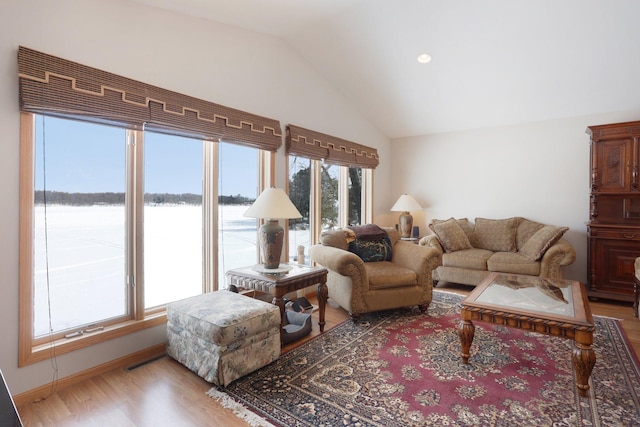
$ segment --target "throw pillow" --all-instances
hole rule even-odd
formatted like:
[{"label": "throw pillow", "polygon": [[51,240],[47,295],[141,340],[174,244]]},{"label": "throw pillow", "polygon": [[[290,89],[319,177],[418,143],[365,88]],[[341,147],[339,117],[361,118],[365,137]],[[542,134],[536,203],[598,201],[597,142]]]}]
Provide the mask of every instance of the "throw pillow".
[{"label": "throw pillow", "polygon": [[477,248],[490,250],[496,252],[516,252],[516,233],[518,222],[518,217],[499,220],[480,218],[476,218],[473,236],[474,246]]},{"label": "throw pillow", "polygon": [[533,261],[537,261],[543,256],[547,249],[557,242],[568,229],[568,227],[558,227],[547,225],[540,229],[528,239],[519,252],[520,254]]},{"label": "throw pillow", "polygon": [[320,236],[320,243],[324,245],[338,248],[343,250],[347,250],[348,246],[348,242],[344,232],[342,230],[338,229],[339,230],[323,231]]},{"label": "throw pillow", "polygon": [[357,255],[365,262],[391,261],[392,257],[392,248],[389,237],[385,235],[384,239],[376,240],[366,240],[356,239],[348,244],[348,250]]},{"label": "throw pillow", "polygon": [[448,220],[432,224],[432,229],[446,252],[453,252],[465,249],[470,249],[472,246],[466,234],[461,226],[453,217]]},{"label": "throw pillow", "polygon": [[546,224],[544,224],[529,220],[521,217],[517,229],[517,233],[516,240],[518,252],[524,245],[530,238],[532,236]]},{"label": "throw pillow", "polygon": [[[473,231],[473,227],[472,225],[467,218],[459,218],[455,220],[462,228],[472,245],[473,245],[472,238]],[[433,225],[447,221],[448,220],[433,219],[431,225],[430,223],[429,228],[433,229]]]}]

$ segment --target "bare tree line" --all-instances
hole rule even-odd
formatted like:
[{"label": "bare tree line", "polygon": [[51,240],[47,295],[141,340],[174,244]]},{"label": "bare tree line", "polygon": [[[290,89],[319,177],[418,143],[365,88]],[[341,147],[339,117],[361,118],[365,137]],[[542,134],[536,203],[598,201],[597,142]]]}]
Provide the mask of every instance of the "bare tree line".
[{"label": "bare tree line", "polygon": [[[55,191],[48,191],[36,190],[34,194],[34,200],[36,205],[46,204],[53,205],[87,206],[98,205],[123,205],[125,202],[125,193],[104,192],[88,193],[74,193]],[[202,195],[187,193],[182,194],[160,193],[145,193],[144,198],[144,204],[166,205],[177,204],[202,205]],[[251,204],[255,199],[243,196],[239,195],[218,196],[218,200],[219,204]]]}]

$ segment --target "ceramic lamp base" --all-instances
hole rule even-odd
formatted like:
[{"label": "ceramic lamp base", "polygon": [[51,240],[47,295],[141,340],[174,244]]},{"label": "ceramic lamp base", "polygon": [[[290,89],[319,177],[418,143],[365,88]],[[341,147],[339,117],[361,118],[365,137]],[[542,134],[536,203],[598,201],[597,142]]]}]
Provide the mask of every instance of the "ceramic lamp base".
[{"label": "ceramic lamp base", "polygon": [[410,238],[412,233],[413,219],[412,215],[405,211],[400,215],[399,220],[399,230],[402,238]]},{"label": "ceramic lamp base", "polygon": [[282,226],[280,226],[277,220],[268,219],[259,229],[259,235],[261,247],[263,265],[265,269],[276,269],[280,266],[280,261],[283,244],[284,234],[284,230]]}]

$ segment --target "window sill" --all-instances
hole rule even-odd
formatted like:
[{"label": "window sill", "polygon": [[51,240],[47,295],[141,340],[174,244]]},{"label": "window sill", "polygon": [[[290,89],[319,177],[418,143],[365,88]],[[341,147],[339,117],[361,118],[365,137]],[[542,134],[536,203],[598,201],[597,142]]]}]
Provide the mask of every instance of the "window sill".
[{"label": "window sill", "polygon": [[53,355],[57,356],[68,353],[123,336],[145,329],[166,323],[166,312],[164,311],[147,316],[144,320],[132,320],[123,322],[113,325],[107,327],[103,330],[72,338],[64,338],[44,344],[20,350],[19,367],[21,367],[45,360],[50,359]]}]

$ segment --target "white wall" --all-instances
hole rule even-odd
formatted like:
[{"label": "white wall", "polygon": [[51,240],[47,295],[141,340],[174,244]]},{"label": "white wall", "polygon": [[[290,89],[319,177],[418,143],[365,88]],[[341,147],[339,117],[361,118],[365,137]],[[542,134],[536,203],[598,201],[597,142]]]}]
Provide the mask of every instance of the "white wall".
[{"label": "white wall", "polygon": [[587,126],[640,119],[640,110],[526,124],[522,125],[406,138],[392,141],[392,199],[405,192],[413,195],[425,210],[414,214],[414,225],[420,226],[421,235],[431,234],[426,227],[432,218],[468,217],[472,222],[477,217],[500,219],[515,216],[522,216],[536,221],[571,228],[564,236],[574,245],[577,255],[576,262],[564,270],[565,277],[583,282],[587,280],[587,223],[589,219],[589,138],[585,131]]},{"label": "white wall", "polygon": [[[18,107],[17,49],[20,45],[196,97],[280,120],[282,126],[291,123],[378,148],[382,160],[375,173],[376,193],[374,212],[386,211],[390,202],[390,162],[389,141],[368,123],[333,89],[289,48],[274,38],[196,19],[183,17],[159,10],[118,0],[3,0],[0,4],[0,169],[2,176],[0,183],[0,274],[0,317],[1,331],[0,366],[13,393],[20,393],[49,382],[54,375],[49,360],[22,368],[17,367],[18,341],[19,112]],[[64,377],[164,341],[165,327],[157,327],[58,357],[59,377]],[[277,156],[277,186],[283,186],[286,179],[284,171],[284,147]]]}]

